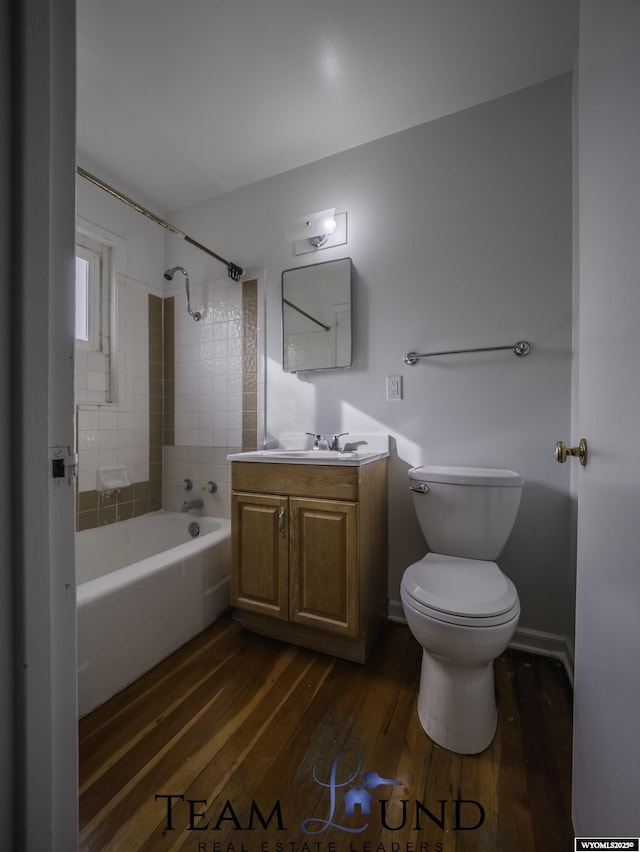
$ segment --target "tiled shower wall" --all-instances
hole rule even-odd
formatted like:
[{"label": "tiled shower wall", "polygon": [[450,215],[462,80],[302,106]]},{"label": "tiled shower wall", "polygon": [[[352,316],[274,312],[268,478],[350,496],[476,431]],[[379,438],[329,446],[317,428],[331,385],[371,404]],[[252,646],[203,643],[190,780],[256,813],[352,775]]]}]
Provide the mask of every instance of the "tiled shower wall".
[{"label": "tiled shower wall", "polygon": [[[160,297],[138,282],[118,276],[118,402],[108,405],[79,404],[77,414],[77,444],[79,455],[77,523],[78,531],[133,517],[162,508],[178,511],[184,500],[200,496],[205,502],[203,513],[223,517],[229,516],[230,478],[226,453],[242,448],[256,448],[263,404],[263,389],[259,381],[257,280],[239,283],[214,282],[192,292],[192,306],[204,314],[199,324],[187,315],[182,298]],[[95,489],[98,467],[126,464],[131,486],[103,495]],[[83,360],[78,358],[75,378],[80,388],[84,387]],[[185,489],[186,478],[194,483],[191,492]],[[217,490],[211,494],[209,482],[216,482]]]},{"label": "tiled shower wall", "polygon": [[[173,319],[175,346],[165,353],[165,366],[174,380],[165,384],[164,503],[166,509],[177,511],[185,500],[197,497],[204,499],[204,514],[228,518],[230,497],[230,478],[226,454],[244,448],[256,448],[263,407],[262,383],[257,380],[261,368],[258,341],[258,297],[256,280],[245,281],[240,285],[225,278],[191,290],[191,307],[201,312],[202,320],[196,323],[185,310],[183,296],[165,300],[165,317]],[[186,491],[184,479],[192,480],[192,491]],[[218,487],[214,494],[209,491],[211,481]],[[171,330],[165,328],[165,341],[170,339]]]},{"label": "tiled shower wall", "polygon": [[[143,284],[120,274],[117,279],[117,375],[112,377],[113,397],[111,404],[96,405],[79,403],[76,416],[77,444],[79,458],[77,512],[77,528],[81,530],[134,517],[161,507],[162,495],[161,452],[161,432],[153,429],[159,407],[162,417],[162,327],[162,299]],[[113,492],[99,493],[96,487],[98,468],[125,465],[131,485]],[[84,384],[83,359],[76,359],[76,384],[78,401],[83,398],[80,394]]]}]

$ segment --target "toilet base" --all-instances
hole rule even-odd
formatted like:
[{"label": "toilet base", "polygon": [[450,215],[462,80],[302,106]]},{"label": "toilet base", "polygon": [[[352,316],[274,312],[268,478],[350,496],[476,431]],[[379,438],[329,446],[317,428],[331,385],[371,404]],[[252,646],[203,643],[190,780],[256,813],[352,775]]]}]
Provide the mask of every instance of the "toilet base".
[{"label": "toilet base", "polygon": [[485,750],[493,740],[497,724],[497,714],[493,670],[493,661],[481,666],[472,666],[456,664],[430,654],[423,649],[420,685],[418,697],[418,714],[421,725],[427,735],[437,744],[451,751],[462,754],[474,754]]}]

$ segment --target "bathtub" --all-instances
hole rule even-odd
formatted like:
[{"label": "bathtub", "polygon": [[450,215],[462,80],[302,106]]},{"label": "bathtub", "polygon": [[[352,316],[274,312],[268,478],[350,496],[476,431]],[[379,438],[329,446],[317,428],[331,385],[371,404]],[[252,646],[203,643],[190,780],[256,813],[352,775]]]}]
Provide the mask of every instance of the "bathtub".
[{"label": "bathtub", "polygon": [[[79,716],[86,714],[144,673],[218,618],[230,603],[230,520],[160,511],[140,517],[76,534],[77,629]],[[199,526],[199,534],[193,538],[188,529],[195,521]]]}]

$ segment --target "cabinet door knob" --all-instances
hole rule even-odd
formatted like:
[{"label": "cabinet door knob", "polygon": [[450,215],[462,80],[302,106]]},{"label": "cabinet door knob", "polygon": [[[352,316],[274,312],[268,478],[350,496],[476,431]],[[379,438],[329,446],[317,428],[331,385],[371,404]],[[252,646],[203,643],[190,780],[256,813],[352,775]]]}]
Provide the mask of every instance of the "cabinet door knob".
[{"label": "cabinet door knob", "polygon": [[582,466],[586,466],[587,462],[587,442],[583,437],[580,441],[577,447],[568,448],[564,442],[562,441],[557,442],[555,448],[555,459],[560,463],[565,463],[568,456],[573,456],[578,458]]}]

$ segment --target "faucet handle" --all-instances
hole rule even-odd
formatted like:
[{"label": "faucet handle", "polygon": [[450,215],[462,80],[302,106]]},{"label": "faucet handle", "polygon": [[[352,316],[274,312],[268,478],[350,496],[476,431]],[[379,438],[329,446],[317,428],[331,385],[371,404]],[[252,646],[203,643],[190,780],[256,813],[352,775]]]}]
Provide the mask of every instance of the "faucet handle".
[{"label": "faucet handle", "polygon": [[329,450],[340,450],[339,443],[339,438],[349,434],[348,432],[333,434],[331,442],[329,445]]},{"label": "faucet handle", "polygon": [[309,432],[304,433],[314,439],[313,449],[320,449],[320,441],[325,441],[326,443],[326,438],[322,434],[318,434]]}]

